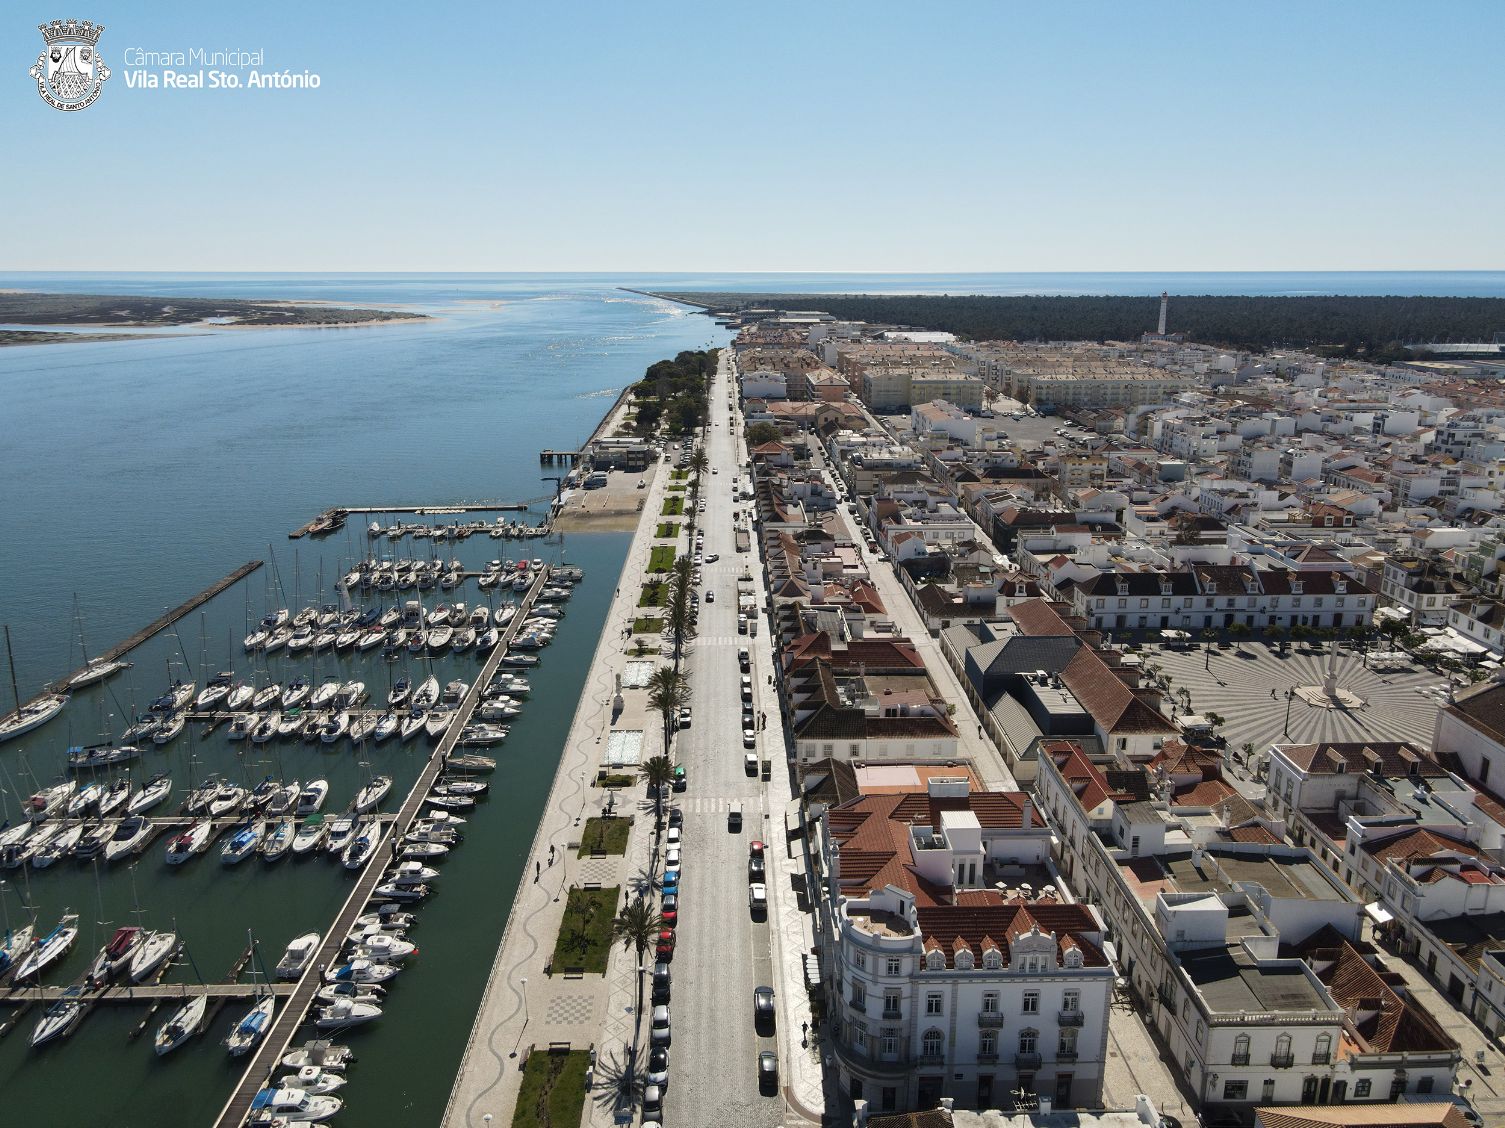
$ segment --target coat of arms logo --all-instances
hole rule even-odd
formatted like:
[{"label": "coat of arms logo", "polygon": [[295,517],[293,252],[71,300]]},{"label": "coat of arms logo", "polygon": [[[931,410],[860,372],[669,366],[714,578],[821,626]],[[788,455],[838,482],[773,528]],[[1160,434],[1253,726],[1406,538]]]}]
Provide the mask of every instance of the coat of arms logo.
[{"label": "coat of arms logo", "polygon": [[53,108],[64,111],[80,110],[88,107],[96,100],[110,72],[99,56],[97,44],[104,26],[70,19],[38,25],[47,46],[29,73],[37,81],[39,95]]}]

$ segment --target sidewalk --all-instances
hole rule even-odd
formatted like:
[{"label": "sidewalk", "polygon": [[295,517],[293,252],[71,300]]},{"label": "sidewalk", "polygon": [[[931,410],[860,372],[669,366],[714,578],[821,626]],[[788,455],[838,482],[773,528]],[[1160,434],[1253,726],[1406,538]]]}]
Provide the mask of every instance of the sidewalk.
[{"label": "sidewalk", "polygon": [[[652,469],[640,520],[621,573],[620,586],[602,628],[597,648],[523,875],[446,1109],[444,1125],[474,1128],[510,1123],[528,1047],[566,1041],[579,1050],[601,1044],[618,988],[618,951],[614,949],[607,976],[546,975],[570,886],[590,883],[631,889],[651,847],[653,828],[651,807],[645,817],[636,792],[617,794],[616,813],[635,818],[625,857],[575,858],[583,820],[599,813],[612,793],[593,789],[590,782],[603,754],[605,734],[612,728],[612,707],[617,678],[625,666],[631,626],[669,476],[662,462]],[[644,758],[656,751],[659,720],[647,710],[645,690],[623,690],[624,708],[615,727],[644,730]],[[586,1094],[592,1105],[611,1062],[597,1066],[596,1092]]]}]

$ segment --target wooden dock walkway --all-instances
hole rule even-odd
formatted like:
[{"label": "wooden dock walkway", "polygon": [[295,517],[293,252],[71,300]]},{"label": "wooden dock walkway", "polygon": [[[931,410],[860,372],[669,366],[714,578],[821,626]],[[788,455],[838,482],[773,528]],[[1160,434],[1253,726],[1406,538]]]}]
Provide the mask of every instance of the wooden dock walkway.
[{"label": "wooden dock walkway", "polygon": [[273,1079],[294,1036],[303,1023],[321,982],[321,968],[335,965],[355,920],[365,909],[391,861],[391,842],[415,820],[476,706],[538,595],[547,583],[550,569],[547,565],[539,570],[517,611],[456,712],[448,730],[440,740],[394,819],[383,826],[383,833],[370,860],[329,929],[308,969],[276,1016],[273,1025],[251,1059],[215,1123],[216,1128],[238,1128],[248,1119],[256,1092]]},{"label": "wooden dock walkway", "polygon": [[[262,566],[263,562],[259,559],[248,562],[177,607],[167,612],[122,642],[96,656],[94,661],[112,661],[122,657],[152,637],[238,582]],[[71,672],[52,683],[56,692],[65,692],[69,681],[85,671],[85,666]]]},{"label": "wooden dock walkway", "polygon": [[313,534],[333,532],[342,527],[347,517],[356,514],[406,513],[424,515],[442,515],[475,512],[526,512],[530,507],[529,503],[487,502],[440,504],[418,506],[399,505],[377,506],[340,506],[327,509],[288,534],[290,540]]},{"label": "wooden dock walkway", "polygon": [[[265,980],[254,983],[171,984],[110,986],[90,994],[91,1004],[108,1003],[152,1004],[182,1000],[201,995],[213,1000],[251,1000],[269,988]],[[22,1006],[38,1003],[49,1003],[59,999],[74,986],[50,986],[12,987],[0,993],[0,1005]],[[272,992],[280,998],[292,997],[297,985],[292,983],[278,982],[270,985]]]}]

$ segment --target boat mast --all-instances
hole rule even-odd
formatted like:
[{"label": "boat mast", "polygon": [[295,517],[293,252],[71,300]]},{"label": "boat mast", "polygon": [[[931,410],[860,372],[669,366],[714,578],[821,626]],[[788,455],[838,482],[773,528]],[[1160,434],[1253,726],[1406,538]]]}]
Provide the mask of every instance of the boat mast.
[{"label": "boat mast", "polygon": [[14,717],[19,717],[21,713],[21,702],[16,677],[9,627],[7,623],[4,628],[5,643],[11,682],[15,703]]}]

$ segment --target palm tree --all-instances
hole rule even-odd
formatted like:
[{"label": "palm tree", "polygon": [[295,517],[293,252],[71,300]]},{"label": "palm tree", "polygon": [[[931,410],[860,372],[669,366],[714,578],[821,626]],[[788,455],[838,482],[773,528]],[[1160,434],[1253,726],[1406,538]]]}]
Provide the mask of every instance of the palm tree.
[{"label": "palm tree", "polygon": [[642,766],[643,777],[654,792],[656,828],[662,822],[662,790],[672,782],[673,774],[673,765],[667,756],[661,755],[649,758]]},{"label": "palm tree", "polygon": [[709,463],[708,457],[705,452],[703,446],[697,445],[694,453],[691,459],[690,465],[693,475],[697,478],[705,472],[708,467]]},{"label": "palm tree", "polygon": [[669,581],[667,613],[668,624],[674,644],[674,669],[678,671],[685,641],[694,636],[693,612],[691,602],[693,591],[693,562],[688,556],[677,558]]},{"label": "palm tree", "polygon": [[643,960],[648,947],[666,923],[645,897],[640,896],[625,905],[611,923],[611,938],[621,940],[625,949],[635,951],[637,959],[637,1003],[632,1056],[629,1069],[623,1072],[628,1079],[636,1073],[634,1067],[638,1051],[641,1020],[643,1010]]},{"label": "palm tree", "polygon": [[687,676],[669,667],[661,667],[655,670],[648,683],[649,694],[648,701],[649,708],[659,712],[663,723],[663,753],[668,753],[679,710],[689,702],[689,686]]}]

